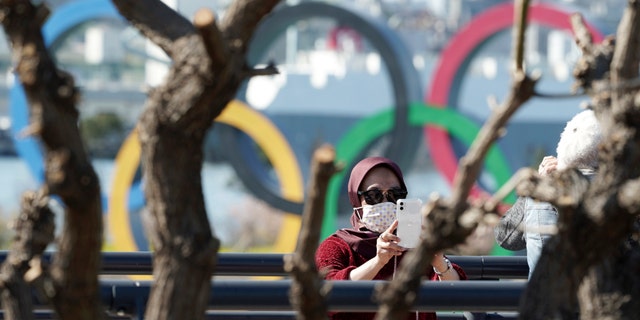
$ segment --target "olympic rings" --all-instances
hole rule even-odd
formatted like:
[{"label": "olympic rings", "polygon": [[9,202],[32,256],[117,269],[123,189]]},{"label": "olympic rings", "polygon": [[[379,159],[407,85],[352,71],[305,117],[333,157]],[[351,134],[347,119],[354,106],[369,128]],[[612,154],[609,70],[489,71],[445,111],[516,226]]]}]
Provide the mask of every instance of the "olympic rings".
[{"label": "olympic rings", "polygon": [[[395,101],[394,107],[361,120],[338,142],[336,150],[338,158],[351,165],[367,149],[370,143],[383,135],[390,135],[395,142],[383,153],[400,157],[398,162],[405,168],[412,162],[417,145],[406,144],[405,141],[418,141],[421,125],[437,168],[451,181],[456,170],[457,158],[451,148],[448,135],[440,129],[444,129],[468,145],[474,138],[478,128],[475,124],[451,109],[439,109],[450,104],[454,107],[459,88],[453,84],[461,82],[464,68],[476,49],[495,34],[512,26],[513,4],[499,5],[479,15],[453,39],[442,54],[429,88],[424,95],[425,104],[414,103],[424,98],[418,75],[411,63],[411,57],[397,35],[384,25],[334,5],[316,2],[305,2],[297,5],[280,7],[263,22],[254,36],[248,55],[249,63],[257,62],[265,50],[285,28],[300,20],[318,17],[334,19],[341,25],[355,30],[371,43],[381,55],[390,75]],[[272,191],[256,176],[242,174],[247,168],[246,158],[239,148],[230,148],[231,162],[243,181],[256,196],[287,212],[275,250],[287,252],[293,249],[300,224],[299,217],[294,214],[301,212],[304,193],[302,168],[287,140],[267,118],[238,101],[233,101],[217,120],[237,128],[249,136],[266,154],[278,177],[279,191]],[[130,213],[144,205],[144,198],[139,184],[134,178],[138,171],[140,154],[135,132],[131,133],[117,154],[115,175],[109,196],[103,196],[109,223],[107,234],[114,250],[135,250],[148,247],[139,223],[139,217]],[[52,14],[43,27],[44,42],[49,46],[71,29],[84,22],[103,18],[123,20],[109,0],[83,0],[62,5]],[[38,144],[32,139],[16,139],[16,149],[37,180],[42,181],[44,171],[42,157]],[[533,4],[530,11],[530,20],[561,29],[569,29],[569,14],[543,4]],[[17,85],[11,88],[10,111],[12,119],[12,132],[16,137],[28,124],[27,102],[21,87]],[[335,230],[335,220],[344,172],[332,179],[327,196],[326,216],[323,222],[323,236]],[[499,149],[493,147],[486,160],[487,168],[498,183],[504,183],[510,174],[507,163]],[[230,147],[238,143],[238,134],[229,127],[223,128],[222,138],[232,142]],[[597,42],[603,37],[594,27],[589,27]],[[267,132],[254,130],[260,126]],[[253,117],[250,123],[246,117]],[[278,146],[269,146],[275,142]]]}]

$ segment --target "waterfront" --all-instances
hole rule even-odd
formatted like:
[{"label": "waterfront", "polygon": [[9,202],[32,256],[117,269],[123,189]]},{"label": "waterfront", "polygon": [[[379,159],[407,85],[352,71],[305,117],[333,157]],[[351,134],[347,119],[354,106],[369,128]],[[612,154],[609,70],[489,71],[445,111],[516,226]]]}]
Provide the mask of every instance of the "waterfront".
[{"label": "waterfront", "polygon": [[[282,222],[282,211],[273,208],[253,196],[244,186],[231,166],[225,163],[205,163],[203,167],[202,181],[206,207],[210,222],[215,233],[230,250],[247,251],[253,246],[268,246],[275,241]],[[24,161],[18,157],[0,157],[0,175],[5,183],[0,184],[0,218],[6,223],[17,216],[21,195],[28,190],[34,190],[39,187],[39,182],[32,174]],[[412,169],[406,172],[406,183],[411,192],[411,196],[420,198],[424,201],[433,193],[448,195],[448,185],[438,173],[432,170]],[[93,161],[94,169],[99,177],[106,212],[114,177],[114,161],[109,159],[97,159]],[[348,224],[348,210],[343,210],[338,217],[337,225],[344,226]],[[129,213],[132,217],[137,218],[141,210]],[[136,229],[136,221],[131,221],[132,228]]]},{"label": "waterfront", "polygon": [[[220,164],[205,164],[203,168],[203,190],[210,221],[217,226],[216,233],[225,243],[233,240],[233,236],[237,231],[238,226],[226,215],[237,211],[237,207],[246,202],[249,195],[242,189],[242,185],[234,182],[234,172],[228,165]],[[19,209],[21,195],[26,191],[38,189],[39,184],[24,161],[18,157],[0,157],[0,174],[3,178],[3,182],[0,186],[0,217],[3,221],[7,222],[16,217]],[[94,169],[99,177],[104,201],[109,202],[108,194],[112,187],[114,168],[114,161],[109,159],[98,159],[93,161]]]}]

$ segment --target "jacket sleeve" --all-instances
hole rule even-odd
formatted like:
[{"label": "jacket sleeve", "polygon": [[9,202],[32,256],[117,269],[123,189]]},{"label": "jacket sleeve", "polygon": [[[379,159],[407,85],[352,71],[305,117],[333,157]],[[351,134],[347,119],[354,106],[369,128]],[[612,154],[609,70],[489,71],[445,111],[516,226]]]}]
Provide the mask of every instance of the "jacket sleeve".
[{"label": "jacket sleeve", "polygon": [[351,252],[348,244],[341,239],[333,236],[330,236],[321,243],[316,251],[315,260],[318,271],[323,275],[325,280],[350,280],[350,272],[357,267],[351,263],[352,259]]},{"label": "jacket sleeve", "polygon": [[526,245],[523,222],[524,221],[526,198],[524,197],[519,197],[514,205],[510,208],[507,211],[501,218],[499,224],[494,228],[494,233],[496,241],[500,246],[508,250],[516,251],[525,249]]}]

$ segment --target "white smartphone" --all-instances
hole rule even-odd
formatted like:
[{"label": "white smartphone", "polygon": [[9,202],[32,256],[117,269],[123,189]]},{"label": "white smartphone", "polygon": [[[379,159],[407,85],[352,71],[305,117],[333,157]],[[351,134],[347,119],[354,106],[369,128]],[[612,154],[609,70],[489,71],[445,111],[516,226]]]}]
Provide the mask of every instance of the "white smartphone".
[{"label": "white smartphone", "polygon": [[406,248],[414,248],[419,244],[422,227],[422,213],[421,215],[422,201],[419,199],[415,198],[413,199],[398,199],[396,205],[396,214],[398,222],[397,235],[400,239],[399,245],[400,245]]}]

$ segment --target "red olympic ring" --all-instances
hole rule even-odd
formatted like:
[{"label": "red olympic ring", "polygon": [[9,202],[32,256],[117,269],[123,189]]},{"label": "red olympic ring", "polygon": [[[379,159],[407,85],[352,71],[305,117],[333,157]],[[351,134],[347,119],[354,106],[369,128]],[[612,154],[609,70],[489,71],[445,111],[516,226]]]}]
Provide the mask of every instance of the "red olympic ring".
[{"label": "red olympic ring", "polygon": [[[452,92],[454,85],[462,80],[462,68],[473,56],[475,50],[494,35],[504,30],[512,28],[514,21],[514,6],[511,2],[496,6],[478,15],[451,40],[440,55],[440,61],[436,66],[432,81],[424,100],[426,104],[444,108],[450,105],[450,97],[459,92]],[[438,171],[442,173],[451,184],[454,180],[457,169],[458,159],[453,150],[448,133],[446,131],[433,126],[426,126],[424,130],[425,141]],[[570,23],[570,14],[557,9],[547,4],[535,4],[530,7],[528,20],[551,28],[572,31]],[[604,36],[592,24],[586,24],[594,38],[594,42],[600,42]],[[473,194],[478,194],[479,190],[474,190]]]}]

